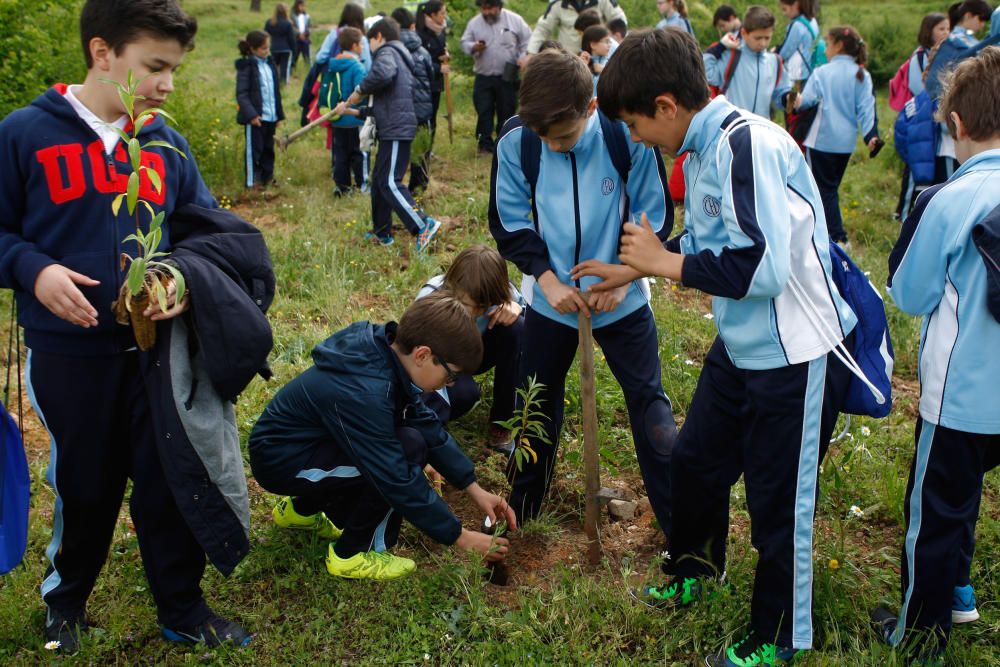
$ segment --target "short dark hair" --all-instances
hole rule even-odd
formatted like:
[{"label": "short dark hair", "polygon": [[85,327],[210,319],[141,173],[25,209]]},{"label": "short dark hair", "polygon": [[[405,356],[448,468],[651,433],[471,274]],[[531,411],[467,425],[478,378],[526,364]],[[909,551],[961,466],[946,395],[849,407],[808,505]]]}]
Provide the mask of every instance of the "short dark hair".
[{"label": "short dark hair", "polygon": [[551,50],[562,52],[566,52],[565,48],[562,45],[558,40],[546,39],[540,43],[538,51],[540,53],[544,51]]},{"label": "short dark hair", "polygon": [[619,18],[608,21],[607,26],[610,32],[614,34],[619,34],[626,37],[628,33],[628,26],[626,20]]},{"label": "short dark hair", "polygon": [[402,29],[408,29],[415,24],[415,17],[406,7],[398,7],[390,13],[391,18],[397,21]]},{"label": "short dark hair", "polygon": [[386,17],[378,21],[368,30],[367,37],[370,40],[379,35],[387,41],[394,41],[400,39],[400,28],[399,23],[390,17]]},{"label": "short dark hair", "polygon": [[598,10],[594,8],[590,8],[579,12],[578,16],[574,23],[574,29],[581,32],[594,25],[598,25],[602,23],[602,18]]},{"label": "short dark hair", "polygon": [[356,44],[361,43],[364,36],[360,30],[351,26],[344,26],[338,30],[338,43],[342,52],[349,52]]},{"label": "short dark hair", "polygon": [[583,117],[593,96],[593,76],[580,58],[563,51],[548,50],[540,53],[530,59],[525,70],[520,90],[520,117],[522,122],[541,136],[545,136],[552,125],[558,123]]},{"label": "short dark hair", "polygon": [[690,34],[674,28],[655,30],[646,29],[631,32],[619,47],[604,69],[598,82],[598,97],[601,109],[609,118],[617,118],[622,111],[653,117],[656,110],[655,97],[668,93],[674,96],[678,104],[692,111],[701,110],[709,101],[709,91],[701,51],[698,44]]},{"label": "short dark hair", "polygon": [[591,53],[591,44],[599,41],[610,35],[609,30],[603,25],[595,25],[587,28],[583,33],[581,40],[581,50],[586,52]]},{"label": "short dark hair", "polygon": [[742,21],[742,29],[749,33],[758,30],[773,28],[776,22],[774,14],[764,6],[755,5],[748,8]]},{"label": "short dark hair", "polygon": [[405,355],[422,345],[429,347],[437,357],[467,373],[475,372],[481,364],[483,352],[482,337],[475,322],[459,299],[448,290],[440,290],[411,303],[400,319],[394,341]]},{"label": "short dark hair", "polygon": [[478,307],[485,308],[506,303],[511,300],[509,276],[506,262],[496,249],[483,244],[476,244],[462,251],[455,259],[444,275],[444,287],[459,296],[465,293]]},{"label": "short dark hair", "polygon": [[1000,116],[996,111],[1000,106],[1000,48],[990,45],[976,57],[963,60],[951,74],[942,79],[943,91],[938,113],[938,119],[946,123],[952,136],[956,136],[956,127],[950,115],[953,111],[960,117],[969,136],[974,141],[982,142],[1000,138]]},{"label": "short dark hair", "polygon": [[926,49],[932,49],[935,45],[933,38],[933,31],[941,22],[950,20],[944,13],[934,12],[926,15],[922,20],[918,35],[918,43]]},{"label": "short dark hair", "polygon": [[481,8],[484,7],[492,7],[503,8],[503,0],[476,0],[476,6]]},{"label": "short dark hair", "polygon": [[724,21],[729,21],[738,16],[737,12],[731,5],[723,4],[716,9],[713,15],[713,26],[718,26],[718,24]]},{"label": "short dark hair", "polygon": [[145,36],[161,39],[171,39],[177,41],[186,51],[194,48],[194,38],[197,31],[197,20],[183,11],[176,0],[86,0],[80,15],[80,35],[87,68],[91,68],[93,64],[89,46],[92,39],[99,38],[104,40],[116,55],[120,55],[126,46]]}]

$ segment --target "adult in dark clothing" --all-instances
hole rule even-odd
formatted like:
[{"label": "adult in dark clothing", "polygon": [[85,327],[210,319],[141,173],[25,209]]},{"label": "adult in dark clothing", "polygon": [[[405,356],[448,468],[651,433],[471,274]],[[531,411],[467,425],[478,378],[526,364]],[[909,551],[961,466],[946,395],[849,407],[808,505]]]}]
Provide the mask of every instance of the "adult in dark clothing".
[{"label": "adult in dark clothing", "polygon": [[[398,8],[392,12],[392,18],[401,25],[400,40],[410,53],[413,60],[414,89],[414,110],[417,118],[418,134],[421,128],[426,128],[427,139],[430,139],[431,121],[433,115],[432,88],[435,75],[431,56],[422,45],[420,38],[414,30],[415,20],[412,14],[406,8]],[[409,190],[415,192],[426,189],[429,178],[429,163],[430,143],[426,142],[426,149],[419,152],[411,162]]]},{"label": "adult in dark clothing", "polygon": [[447,32],[446,28],[447,12],[444,4],[439,0],[430,0],[418,5],[416,17],[416,33],[420,37],[422,45],[430,55],[435,74],[431,89],[433,110],[431,120],[432,133],[437,128],[437,116],[442,93],[444,89],[444,76],[449,73],[450,66],[448,62],[450,56],[447,49]]},{"label": "adult in dark clothing", "polygon": [[271,37],[271,52],[278,69],[281,84],[286,83],[290,75],[291,60],[296,48],[296,29],[290,20],[287,6],[283,3],[277,3],[274,14],[269,20],[265,22],[264,29]]},{"label": "adult in dark clothing", "polygon": [[518,86],[518,69],[527,62],[528,43],[531,37],[531,30],[520,15],[503,8],[503,0],[477,0],[481,13],[469,21],[461,40],[463,51],[473,57],[475,78],[473,90],[473,100],[477,114],[476,133],[480,152],[492,153],[494,149],[494,130],[498,131],[516,111]]}]

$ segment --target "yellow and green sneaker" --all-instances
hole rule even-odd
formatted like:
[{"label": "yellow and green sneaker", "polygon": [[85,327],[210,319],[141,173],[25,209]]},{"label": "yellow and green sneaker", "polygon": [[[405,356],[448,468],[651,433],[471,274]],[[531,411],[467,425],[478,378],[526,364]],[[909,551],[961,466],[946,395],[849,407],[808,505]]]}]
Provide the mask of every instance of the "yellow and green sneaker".
[{"label": "yellow and green sneaker", "polygon": [[282,528],[315,532],[323,539],[336,540],[341,536],[343,531],[332,523],[322,511],[308,516],[301,515],[296,512],[290,497],[286,496],[280,499],[273,509],[272,516],[275,524]]},{"label": "yellow and green sneaker", "polygon": [[370,579],[380,581],[396,579],[408,575],[416,569],[416,563],[410,559],[392,555],[386,552],[367,551],[358,553],[348,558],[340,558],[335,552],[332,543],[328,549],[326,564],[328,572],[334,576],[353,579]]}]

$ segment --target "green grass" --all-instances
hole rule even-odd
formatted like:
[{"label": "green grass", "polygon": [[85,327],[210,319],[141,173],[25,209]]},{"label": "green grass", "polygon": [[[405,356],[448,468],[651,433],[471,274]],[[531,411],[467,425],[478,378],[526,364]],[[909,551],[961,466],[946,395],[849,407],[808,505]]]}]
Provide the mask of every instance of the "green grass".
[{"label": "green grass", "polygon": [[[579,564],[587,557],[581,531],[583,481],[578,376],[574,367],[568,378],[567,408],[550,511],[513,543],[511,587],[486,584],[480,568],[468,557],[440,547],[405,526],[399,551],[419,562],[416,575],[388,584],[334,580],[324,572],[325,543],[275,530],[268,515],[275,499],[251,481],[252,553],[227,581],[211,570],[203,582],[208,600],[219,612],[237,618],[258,635],[250,649],[212,652],[171,646],[160,640],[134,533],[123,509],[107,564],[88,607],[104,631],[74,660],[82,664],[189,663],[250,664],[692,664],[741,630],[747,618],[754,561],[743,485],[734,486],[728,588],[706,603],[678,613],[656,613],[634,603],[627,590],[644,576],[655,574],[663,539],[644,516],[630,526],[605,524],[606,561],[593,572]],[[489,163],[475,153],[470,75],[455,75],[455,142],[450,144],[442,122],[425,208],[449,224],[431,254],[417,257],[405,233],[392,250],[365,246],[359,240],[369,223],[367,198],[332,199],[328,156],[319,132],[297,143],[277,160],[280,195],[271,201],[242,195],[242,132],[235,124],[233,69],[237,40],[264,21],[241,1],[186,0],[185,7],[199,17],[201,29],[171,102],[212,190],[266,232],[277,274],[279,292],[270,313],[275,333],[272,381],[255,380],[238,400],[238,421],[244,438],[271,395],[309,364],[313,345],[354,320],[397,318],[426,278],[441,271],[464,246],[489,239],[486,219]],[[898,599],[899,551],[902,539],[902,506],[916,410],[918,323],[889,306],[898,366],[896,410],[886,420],[855,420],[848,439],[834,445],[822,469],[815,544],[816,649],[800,662],[804,665],[901,665],[868,631],[868,608]],[[40,635],[44,611],[38,593],[51,533],[52,491],[43,480],[49,445],[38,425],[28,432],[30,463],[35,484],[28,552],[23,566],[0,580],[0,662],[18,665],[52,661]],[[889,148],[874,162],[858,150],[840,193],[855,257],[877,284],[885,284],[887,255],[899,230],[890,217],[898,194],[899,164]],[[653,307],[660,334],[664,386],[682,420],[714,332],[707,297],[662,280],[653,287]],[[1000,568],[989,556],[1000,550],[1000,488],[995,474],[987,479],[973,573],[983,620],[953,632],[948,664],[984,665],[1000,663],[998,607]],[[620,390],[597,352],[597,393],[605,482],[644,496]],[[826,2],[823,8],[828,21],[851,20],[865,32],[901,15],[907,45],[921,14],[932,2]],[[487,458],[482,445],[488,410],[483,404],[451,429],[477,461],[484,486],[502,486],[498,457]],[[314,0],[309,6],[318,24],[335,23],[341,4]],[[284,95],[293,127],[302,66]],[[531,22],[544,8],[543,2],[511,2]],[[450,492],[468,528],[478,523],[469,506]],[[649,7],[625,0],[626,11],[642,18]],[[893,117],[882,104],[879,111],[885,135]],[[865,509],[863,518],[848,517],[851,504]],[[693,2],[696,19],[711,8]]]}]

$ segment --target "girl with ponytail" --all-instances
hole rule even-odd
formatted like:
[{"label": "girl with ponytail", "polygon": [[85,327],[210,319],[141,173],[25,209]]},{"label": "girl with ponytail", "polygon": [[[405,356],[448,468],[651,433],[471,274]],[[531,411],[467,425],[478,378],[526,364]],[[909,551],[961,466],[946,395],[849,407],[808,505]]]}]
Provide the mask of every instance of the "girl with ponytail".
[{"label": "girl with ponytail", "polygon": [[871,77],[865,67],[868,59],[867,46],[857,30],[850,26],[839,26],[830,30],[827,36],[827,52],[831,61],[815,70],[796,102],[796,110],[818,107],[815,120],[803,143],[807,159],[820,192],[830,238],[835,242],[844,243],[848,241],[839,206],[839,188],[851,156],[854,152],[859,130],[872,155],[880,148],[874,94]]}]

